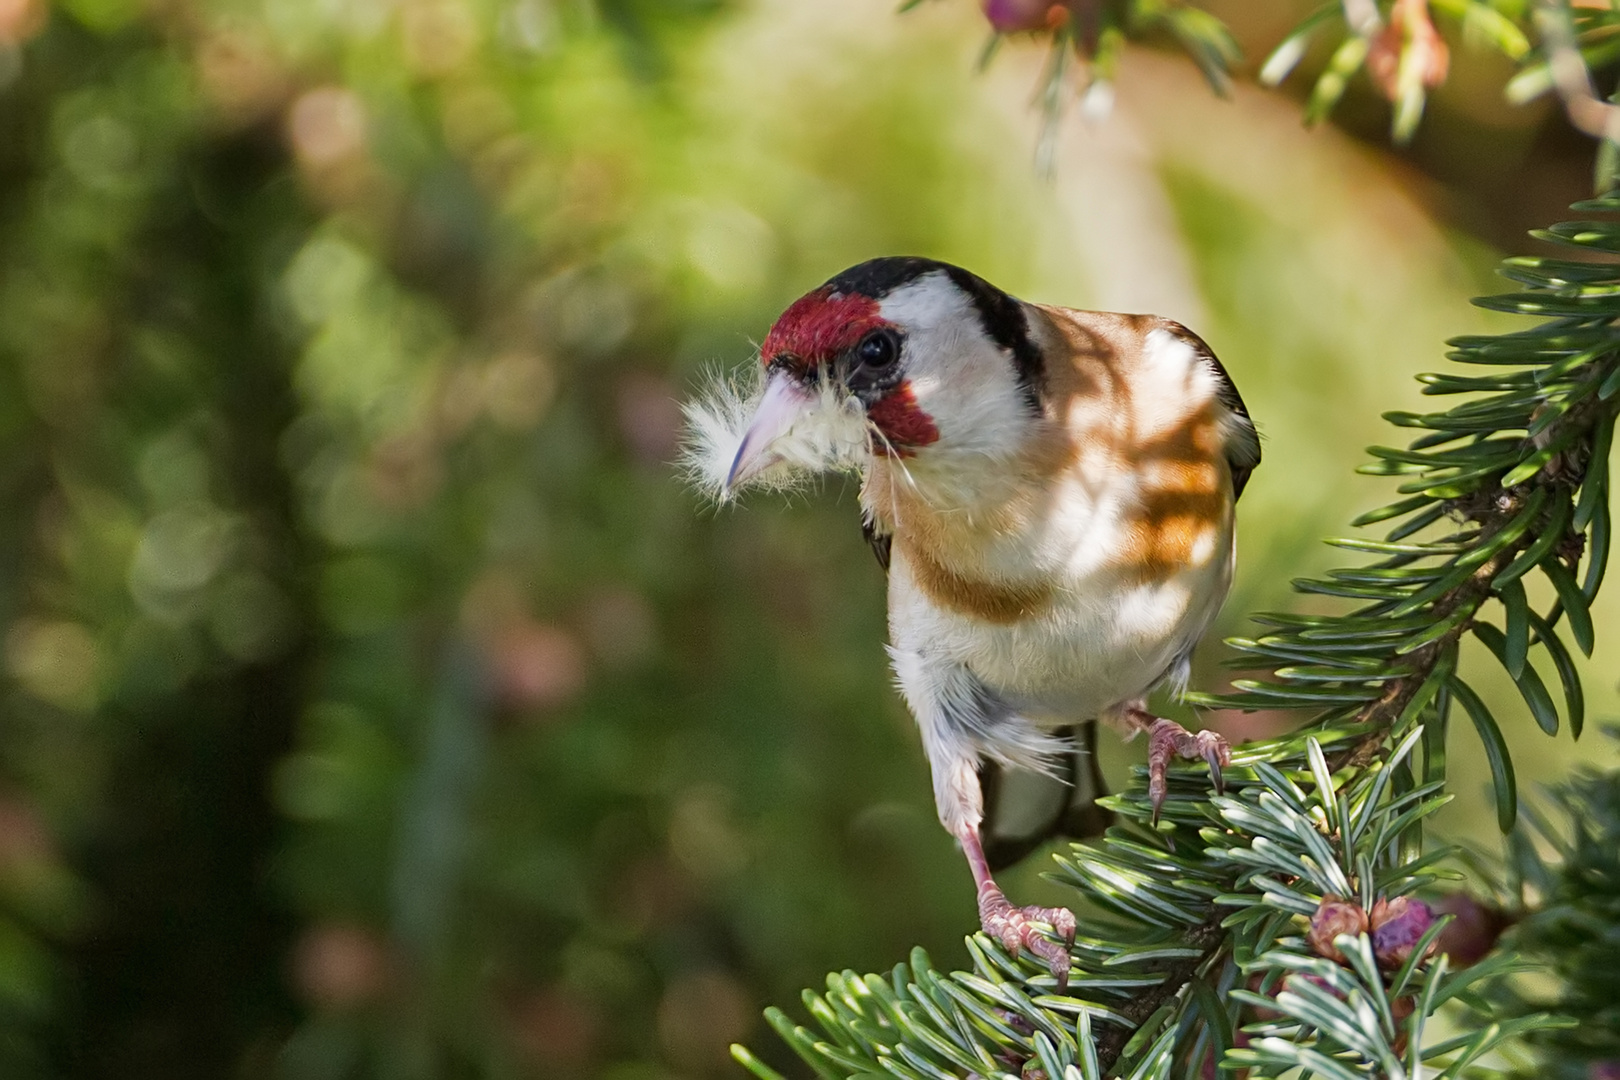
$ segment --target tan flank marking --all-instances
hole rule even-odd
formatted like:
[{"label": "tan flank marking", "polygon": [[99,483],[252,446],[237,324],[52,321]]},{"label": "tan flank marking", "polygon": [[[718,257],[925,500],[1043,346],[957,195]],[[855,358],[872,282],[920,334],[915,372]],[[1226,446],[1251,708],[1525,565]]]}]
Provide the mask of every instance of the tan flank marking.
[{"label": "tan flank marking", "polygon": [[1217,519],[1191,513],[1159,516],[1139,519],[1129,527],[1126,548],[1128,555],[1124,561],[1145,582],[1161,579],[1193,564],[1199,552],[1200,545],[1209,543],[1218,524]]},{"label": "tan flank marking", "polygon": [[1228,471],[1221,453],[1213,408],[1208,405],[1159,438],[1137,448],[1128,464],[1142,471],[1150,486],[1144,486],[1140,507],[1131,520],[1122,559],[1147,579],[1185,568],[1196,559],[1214,554],[1207,549],[1230,506]]},{"label": "tan flank marking", "polygon": [[935,604],[961,614],[998,624],[1011,624],[1039,613],[1050,601],[1052,593],[1051,585],[1033,584],[1002,584],[970,579],[947,569],[925,552],[907,547],[905,555],[917,585]]},{"label": "tan flank marking", "polygon": [[894,518],[896,553],[905,560],[919,589],[939,607],[996,624],[1010,624],[1039,613],[1049,604],[1054,586],[1048,583],[1010,581],[984,569],[985,554],[1006,536],[1021,534],[1031,526],[1039,487],[1029,483],[1010,484],[1011,498],[970,513],[937,510],[901,479],[894,468],[874,468],[868,478],[868,496]]}]

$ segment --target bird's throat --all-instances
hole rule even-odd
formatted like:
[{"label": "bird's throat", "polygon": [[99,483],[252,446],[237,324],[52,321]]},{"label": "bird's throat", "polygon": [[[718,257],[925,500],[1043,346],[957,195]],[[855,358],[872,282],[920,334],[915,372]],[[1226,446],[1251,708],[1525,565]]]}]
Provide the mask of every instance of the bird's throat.
[{"label": "bird's throat", "polygon": [[918,448],[939,441],[940,433],[932,417],[920,407],[909,382],[902,382],[868,409],[867,418],[883,437],[875,441],[874,452],[884,456],[911,457]]}]

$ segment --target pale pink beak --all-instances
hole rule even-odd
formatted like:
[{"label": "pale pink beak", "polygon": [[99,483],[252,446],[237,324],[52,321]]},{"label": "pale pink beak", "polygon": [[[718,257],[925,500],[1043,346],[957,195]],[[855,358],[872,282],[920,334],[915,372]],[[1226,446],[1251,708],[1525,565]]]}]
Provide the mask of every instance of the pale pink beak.
[{"label": "pale pink beak", "polygon": [[773,447],[789,433],[800,417],[814,402],[813,397],[793,380],[785,375],[777,374],[769,378],[766,389],[740,445],[723,486],[722,495],[727,496],[736,488],[784,459]]}]

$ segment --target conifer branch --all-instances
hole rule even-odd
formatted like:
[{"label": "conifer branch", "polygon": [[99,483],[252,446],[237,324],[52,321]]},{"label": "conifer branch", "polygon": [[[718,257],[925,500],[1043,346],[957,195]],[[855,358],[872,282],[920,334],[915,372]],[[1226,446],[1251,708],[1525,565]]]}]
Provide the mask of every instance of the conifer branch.
[{"label": "conifer branch", "polygon": [[1131,1034],[1163,1006],[1178,996],[1190,980],[1218,954],[1227,939],[1218,917],[1213,914],[1205,922],[1187,933],[1188,944],[1203,951],[1169,967],[1161,984],[1140,994],[1119,1011],[1132,1025],[1109,1028],[1097,1042],[1097,1055],[1101,1069],[1105,1072],[1111,1068],[1123,1052]]}]

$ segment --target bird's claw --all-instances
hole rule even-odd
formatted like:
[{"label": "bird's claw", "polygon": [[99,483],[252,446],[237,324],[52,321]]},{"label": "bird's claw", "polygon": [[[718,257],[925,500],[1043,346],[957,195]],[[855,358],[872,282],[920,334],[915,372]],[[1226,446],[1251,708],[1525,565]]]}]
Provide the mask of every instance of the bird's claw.
[{"label": "bird's claw", "polygon": [[[1001,943],[1009,954],[1015,957],[1022,947],[1044,961],[1057,981],[1059,991],[1067,987],[1071,965],[1068,949],[1074,942],[1077,929],[1075,917],[1068,909],[1035,906],[1013,907],[998,887],[990,884],[981,887],[979,894],[979,910],[982,927],[987,934]],[[1033,924],[1039,922],[1049,925],[1061,944],[1038,931]]]},{"label": "bird's claw", "polygon": [[1149,726],[1149,779],[1148,790],[1152,808],[1151,823],[1157,826],[1162,805],[1167,796],[1166,771],[1172,757],[1191,759],[1202,757],[1209,765],[1212,781],[1217,794],[1224,794],[1225,788],[1222,768],[1230,764],[1230,746],[1224,738],[1214,731],[1204,730],[1195,733],[1168,719],[1158,718]]},{"label": "bird's claw", "polygon": [[[1214,789],[1218,795],[1225,795],[1225,786],[1222,768],[1230,761],[1230,750],[1222,739],[1220,742],[1208,746],[1204,751],[1203,756],[1209,766]],[[1220,736],[1215,736],[1214,740],[1219,740]]]}]

